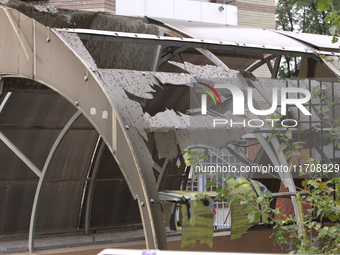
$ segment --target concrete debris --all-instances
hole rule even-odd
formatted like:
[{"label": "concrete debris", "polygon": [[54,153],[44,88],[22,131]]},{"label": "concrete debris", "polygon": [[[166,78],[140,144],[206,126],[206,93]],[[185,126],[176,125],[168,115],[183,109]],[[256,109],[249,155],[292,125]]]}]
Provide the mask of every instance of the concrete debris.
[{"label": "concrete debris", "polygon": [[[155,85],[163,90],[167,86],[185,86],[193,88],[196,83],[203,83],[212,85],[221,84],[233,85],[241,89],[246,99],[248,88],[252,87],[257,89],[271,107],[273,100],[273,87],[277,89],[279,95],[282,87],[286,87],[286,80],[245,79],[240,71],[230,70],[225,70],[219,67],[208,65],[200,66],[189,63],[169,62],[189,73],[168,73],[111,69],[96,69],[96,63],[77,35],[64,32],[58,32],[59,36],[78,54],[103,82],[104,87],[108,93],[124,125],[134,127],[145,141],[148,141],[148,134],[153,133],[159,158],[171,158],[177,155],[179,149],[183,150],[189,146],[202,144],[212,147],[221,147],[226,144],[228,140],[240,139],[245,134],[252,130],[241,125],[230,128],[225,124],[218,127],[213,127],[214,119],[218,118],[241,123],[249,120],[243,116],[233,116],[231,112],[232,106],[231,93],[229,89],[217,89],[223,101],[223,107],[214,107],[214,112],[210,111],[206,117],[199,114],[189,115],[173,110],[162,102],[162,107],[157,99],[153,105],[157,108],[152,117],[145,108],[149,101],[154,99],[156,94]],[[310,110],[314,120],[319,120],[319,107],[312,107]],[[290,107],[289,109],[294,119],[298,118],[299,111],[297,107]],[[309,88],[308,80],[301,80],[299,84],[300,88]],[[297,81],[287,81],[288,87],[297,87]],[[310,117],[300,113],[301,121],[308,121]],[[287,98],[297,98],[296,93],[289,93]],[[310,126],[306,124],[302,124],[300,129],[305,130]],[[311,82],[311,88],[318,86],[317,82]],[[199,99],[197,97],[195,107],[199,108]],[[278,104],[281,104],[281,97],[278,96]],[[318,99],[312,99],[312,103],[317,103]],[[326,94],[330,92],[325,84]],[[193,110],[193,104],[188,111]],[[280,114],[278,106],[276,113]],[[187,98],[182,100],[192,100]]]},{"label": "concrete debris", "polygon": [[38,5],[34,5],[34,10],[42,13],[46,13],[57,14],[59,13],[59,11],[56,7],[52,6],[46,6]]},{"label": "concrete debris", "polygon": [[[151,73],[126,70],[117,70],[112,72],[112,77],[113,81],[117,83],[126,91],[136,96],[148,99],[153,99],[153,95],[150,93],[155,91],[152,86],[161,86]],[[106,73],[109,73],[109,70],[105,70]]]},{"label": "concrete debris", "polygon": [[168,61],[168,63],[172,64],[185,70],[189,73],[195,77],[200,78],[206,78],[208,77],[212,79],[216,79],[221,78],[225,79],[226,77],[231,78],[238,78],[241,76],[240,75],[239,71],[233,70],[226,71],[223,68],[211,65],[207,65],[203,66],[195,65],[188,62],[184,62],[184,64],[172,61]]},{"label": "concrete debris", "polygon": [[191,145],[196,145],[203,144],[213,147],[220,147],[226,144],[229,139],[240,139],[244,134],[249,132],[250,128],[245,128],[240,125],[228,129],[225,125],[218,128],[213,128],[213,122],[216,117],[230,119],[232,119],[237,122],[242,122],[245,118],[232,116],[232,112],[222,115],[210,112],[208,116],[200,116],[202,115],[191,116],[168,109],[152,116],[147,112],[143,113],[141,102],[132,97],[148,99],[153,99],[154,86],[158,86],[164,88],[167,84],[180,86],[181,85],[190,86],[190,75],[186,74],[173,74],[124,70],[115,70],[97,69],[98,76],[103,82],[103,86],[107,92],[123,123],[128,126],[135,127],[146,142],[148,139],[148,133],[153,133],[154,136],[159,158],[171,158],[179,154],[178,148],[182,150]]},{"label": "concrete debris", "polygon": [[182,85],[190,85],[190,82],[191,84],[193,79],[192,75],[187,74],[183,73],[179,74],[175,73],[155,72],[151,73],[163,84]]},{"label": "concrete debris", "polygon": [[[110,98],[110,100],[113,104],[113,108],[117,111],[122,123],[125,125],[136,128],[141,136],[147,141],[147,135],[145,131],[148,127],[148,126],[144,118],[143,110],[141,106],[137,101],[131,100],[125,91],[129,89],[128,81],[131,81],[131,79],[126,79],[128,76],[128,71],[121,70],[121,73],[111,70],[99,69],[96,73],[101,81],[102,80],[103,87],[106,91]],[[137,94],[140,95],[147,95],[147,91],[152,91],[152,89],[148,83],[146,87],[142,87],[148,90]],[[127,71],[126,75],[123,74]]]}]

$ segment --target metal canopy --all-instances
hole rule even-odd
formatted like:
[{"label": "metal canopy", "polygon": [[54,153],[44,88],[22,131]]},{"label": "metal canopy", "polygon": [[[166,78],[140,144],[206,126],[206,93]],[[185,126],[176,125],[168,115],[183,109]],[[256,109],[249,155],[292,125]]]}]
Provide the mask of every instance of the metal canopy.
[{"label": "metal canopy", "polygon": [[[308,54],[308,55],[315,54],[315,49],[312,48],[295,40],[270,31],[258,29],[250,29],[252,35],[246,40],[240,40],[243,38],[239,36],[231,37],[213,36],[220,39],[207,39],[183,38],[132,33],[82,29],[56,29],[56,31],[74,33],[78,34],[82,40],[87,40],[110,41],[129,43],[146,44],[154,45],[171,46],[194,48],[200,48],[212,50],[217,50],[229,52],[243,52],[270,54],[278,53],[285,54],[303,55]],[[264,40],[259,43],[259,41],[252,42],[251,38],[256,38],[261,31],[265,36],[274,37],[273,41]],[[247,31],[239,28],[233,28],[231,34],[235,33],[235,35],[247,33]],[[325,55],[335,55],[327,51],[318,51],[317,53]],[[283,43],[286,39],[287,44]],[[339,53],[335,53],[336,55],[340,55]],[[214,31],[221,33],[221,31]],[[227,36],[230,33],[226,33]]]},{"label": "metal canopy", "polygon": [[[0,37],[5,39],[0,41],[0,76],[5,81],[14,78],[21,78],[6,88],[10,93],[0,96],[1,104],[0,127],[2,131],[0,147],[2,160],[0,176],[1,180],[0,214],[4,215],[1,233],[29,232],[29,250],[34,251],[35,230],[55,232],[61,229],[67,231],[84,228],[86,234],[90,233],[92,223],[98,227],[115,226],[122,222],[126,224],[142,223],[148,248],[167,249],[166,235],[158,189],[178,189],[186,174],[184,166],[178,168],[170,161],[191,144],[203,144],[209,146],[223,146],[229,140],[237,140],[250,130],[246,128],[229,129],[222,127],[212,136],[208,124],[213,117],[222,117],[218,112],[211,111],[206,117],[195,113],[188,115],[186,111],[193,107],[188,105],[192,79],[219,79],[234,78],[244,90],[248,86],[243,77],[244,73],[232,70],[209,50],[240,53],[246,58],[246,54],[289,54],[304,55],[316,58],[311,48],[306,51],[305,45],[287,37],[270,31],[260,30],[263,36],[276,35],[268,44],[262,44],[264,38],[252,41],[250,35],[255,36],[257,30],[218,27],[217,29],[227,29],[233,37],[221,39],[195,39],[87,29],[57,29],[49,28],[13,9],[0,6]],[[131,50],[138,52],[138,44],[156,45],[150,57],[142,60],[156,68],[161,52],[160,47],[195,48],[215,65],[199,66],[189,63],[169,62],[170,57],[163,62],[176,67],[183,73],[158,72],[150,70],[140,71],[98,68],[93,53],[84,46],[90,41],[103,41],[110,43],[132,43]],[[283,154],[279,155],[266,141],[262,143],[277,162],[286,164]],[[115,47],[109,47],[96,53],[103,59]],[[269,84],[255,84],[264,96]],[[279,38],[287,38],[287,45],[278,42]],[[236,117],[228,113],[223,116],[238,121]],[[19,204],[6,205],[10,201],[24,201]],[[281,176],[291,184],[293,180],[288,176]],[[222,96],[229,97],[231,92],[223,91]],[[274,57],[267,55],[264,64]],[[119,204],[123,204],[127,207],[120,210]],[[279,59],[273,69],[273,74],[279,63]],[[8,192],[8,183],[14,192]],[[26,80],[35,83],[27,86]],[[249,37],[245,37],[244,32],[250,32]],[[278,146],[274,138],[273,148]],[[235,42],[242,39],[245,43]],[[43,85],[50,89],[41,89]],[[196,108],[200,107],[197,99]]]},{"label": "metal canopy", "polygon": [[[131,127],[128,135],[124,125],[131,125],[117,118],[116,110],[100,79],[92,69],[94,63],[78,38],[54,32],[17,11],[6,7],[0,7],[0,14],[1,25],[0,30],[1,38],[7,38],[1,41],[0,54],[0,75],[4,78],[13,77],[30,79],[47,86],[67,100],[71,109],[80,111],[97,131],[101,136],[116,162],[133,194],[134,198],[138,200],[148,246],[153,248],[166,247],[165,230],[159,205],[150,205],[150,197],[157,201],[158,194],[153,176],[147,173],[153,169],[141,162],[137,164],[138,157],[132,148],[136,146],[143,147],[138,140],[131,143],[129,136],[140,136]],[[30,241],[29,246],[31,252],[34,248],[34,224],[40,230],[49,230],[77,228],[79,209],[82,205],[84,185],[81,181],[87,181],[87,174],[80,174],[83,179],[75,183],[69,182],[65,178],[52,184],[46,183],[42,188],[38,187],[37,191],[41,189],[40,207],[37,203],[22,209],[35,211],[38,209],[36,220],[31,221]],[[87,161],[79,161],[88,166],[92,158],[78,150],[72,151],[72,147],[68,146],[67,149],[52,151],[54,155],[51,162],[51,166],[56,166],[55,162],[57,153],[74,152],[80,156],[85,156]],[[93,150],[98,137],[76,131],[79,138],[93,145],[82,144],[80,148]],[[58,171],[72,171],[72,176],[80,170],[89,171],[87,167],[74,167],[62,164]],[[49,214],[53,218],[57,216],[68,217],[68,222],[62,219],[56,222],[48,218]],[[18,136],[11,136],[12,141],[17,138],[28,146],[27,139],[22,139]],[[27,225],[27,221],[18,228],[12,231],[23,231]],[[8,211],[9,207],[4,206],[4,216],[11,217]],[[40,156],[40,162],[46,162],[46,158]],[[55,140],[61,130],[54,133]],[[61,154],[63,159],[67,160],[68,156]],[[19,192],[15,195],[20,197],[24,194]],[[94,210],[92,215],[100,216]],[[13,219],[5,223],[5,228]],[[72,217],[66,216],[72,211]],[[36,155],[31,148],[30,153]],[[58,207],[58,202],[64,205]],[[24,203],[19,206],[29,206]],[[57,124],[62,126],[66,122]],[[62,226],[58,222],[67,224]],[[50,150],[46,149],[45,155]],[[52,138],[50,145],[54,142]],[[68,121],[67,116],[64,120]]]},{"label": "metal canopy", "polygon": [[224,25],[199,22],[178,20],[162,18],[152,18],[152,19],[162,23],[166,26],[178,30],[178,32],[189,36],[193,38],[230,42],[237,43],[240,45],[246,44],[257,45],[258,47],[277,48],[294,49],[301,52],[312,49],[309,45],[295,40],[286,36],[274,32],[274,31],[256,28],[249,28],[237,26]]},{"label": "metal canopy", "polygon": [[275,31],[275,32],[289,37],[311,46],[316,49],[321,50],[335,51],[336,52],[339,50],[340,44],[339,42],[335,43],[332,43],[332,36],[324,35],[313,34],[296,32],[284,31]]}]

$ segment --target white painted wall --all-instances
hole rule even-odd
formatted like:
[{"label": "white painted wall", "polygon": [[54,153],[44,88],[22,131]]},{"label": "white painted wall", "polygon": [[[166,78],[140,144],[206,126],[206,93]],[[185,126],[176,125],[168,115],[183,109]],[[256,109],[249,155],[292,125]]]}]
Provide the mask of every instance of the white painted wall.
[{"label": "white painted wall", "polygon": [[116,0],[116,15],[140,16],[144,16],[176,19],[196,21],[215,23],[222,24],[237,25],[237,7],[232,5],[223,5],[224,10],[220,12],[219,8],[223,4],[185,0]]}]

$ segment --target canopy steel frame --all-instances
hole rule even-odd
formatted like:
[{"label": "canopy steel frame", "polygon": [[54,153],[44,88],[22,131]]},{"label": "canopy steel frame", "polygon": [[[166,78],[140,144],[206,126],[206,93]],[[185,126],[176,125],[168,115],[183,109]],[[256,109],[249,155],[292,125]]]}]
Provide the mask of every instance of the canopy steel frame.
[{"label": "canopy steel frame", "polygon": [[[0,21],[2,25],[0,31],[0,38],[7,38],[1,42],[0,57],[7,60],[0,62],[0,77],[11,77],[31,79],[52,89],[65,98],[83,114],[102,137],[117,163],[134,198],[138,200],[146,244],[148,249],[167,249],[166,232],[160,207],[158,194],[154,178],[150,175],[152,168],[148,166],[149,162],[141,156],[139,150],[147,150],[146,145],[141,141],[134,139],[134,137],[139,137],[138,131],[133,128],[126,130],[125,126],[130,124],[123,122],[115,107],[114,102],[102,80],[93,69],[72,47],[64,36],[55,29],[50,29],[14,9],[0,6]],[[17,34],[28,40],[25,44],[26,55]],[[100,109],[104,113],[91,114],[91,108]],[[10,13],[10,21],[6,13]],[[36,168],[36,174],[40,175]]]},{"label": "canopy steel frame", "polygon": [[206,49],[211,50],[218,50],[227,52],[256,53],[280,55],[305,56],[311,57],[319,59],[316,55],[339,56],[340,53],[325,51],[320,51],[312,48],[292,47],[288,47],[284,48],[276,46],[266,45],[248,44],[246,43],[242,44],[233,42],[209,40],[205,40],[190,38],[183,38],[163,36],[159,36],[147,34],[132,33],[84,29],[52,29],[56,31],[62,31],[70,33],[77,33],[82,40],[91,40],[110,41],[128,43],[169,46]]},{"label": "canopy steel frame", "polygon": [[269,61],[275,58],[277,56],[273,55],[269,55],[271,56],[268,56],[265,58],[255,63],[249,67],[246,71],[251,72],[252,72],[258,68],[265,64]]},{"label": "canopy steel frame", "polygon": [[170,160],[168,157],[164,162],[161,168],[159,169],[154,168],[159,172],[159,174],[156,185],[158,190],[159,190],[160,185],[163,179],[164,173],[167,166]]},{"label": "canopy steel frame", "polygon": [[[160,65],[162,50],[163,52],[163,47],[162,45],[158,45],[157,48],[154,61],[152,70],[154,71],[158,71],[158,67],[159,68],[161,64]],[[160,32],[160,35],[164,35],[164,32]]]},{"label": "canopy steel frame", "polygon": [[31,215],[29,231],[29,237],[28,248],[30,252],[34,252],[34,235],[36,223],[37,215],[37,211],[39,204],[41,192],[42,188],[48,168],[52,158],[55,152],[71,126],[81,115],[81,111],[77,111],[71,118],[60,133],[54,143],[52,147],[44,164],[39,181],[37,186],[33,204]]},{"label": "canopy steel frame", "polygon": [[[129,124],[129,120],[123,120],[116,108],[114,99],[96,69],[92,66],[76,51],[63,34],[68,33],[78,34],[81,39],[88,40],[100,40],[130,43],[139,43],[159,46],[158,57],[162,46],[173,46],[183,48],[194,48],[225,70],[230,70],[219,58],[212,54],[210,50],[217,50],[227,52],[233,52],[271,54],[271,59],[277,57],[273,71],[279,64],[278,55],[306,56],[318,59],[314,50],[295,47],[285,49],[278,47],[264,45],[242,44],[231,42],[169,37],[141,34],[79,29],[50,29],[27,17],[18,11],[5,7],[0,7],[0,21],[2,25],[0,31],[0,37],[5,38],[0,45],[0,55],[5,61],[0,62],[0,77],[16,77],[30,79],[47,86],[68,100],[78,111],[74,118],[82,113],[98,132],[116,161],[133,196],[138,202],[146,241],[147,249],[167,249],[166,235],[157,187],[149,160],[142,152],[148,150],[137,129]],[[29,250],[33,252],[34,244],[34,231],[36,212],[39,200],[39,196],[48,164],[63,136],[56,140],[50,152],[42,173],[27,159],[27,164],[31,164],[31,169],[40,177],[32,211],[30,230]],[[272,155],[276,164],[286,164],[282,156],[277,154],[261,134],[254,134],[262,140],[263,147]],[[25,156],[1,133],[0,139],[12,146],[13,151],[24,160]],[[325,51],[317,51],[318,54],[331,55],[340,55],[340,53],[333,53]],[[68,124],[64,128],[60,135],[70,127],[74,121],[72,117]],[[91,109],[102,110],[104,114],[92,114]],[[262,64],[270,60],[266,58]],[[277,144],[271,142],[276,149]]]},{"label": "canopy steel frame", "polygon": [[278,72],[280,66],[282,55],[276,55],[276,57],[273,69],[272,76],[271,78],[277,78]]},{"label": "canopy steel frame", "polygon": [[[35,164],[28,159],[9,139],[1,132],[0,133],[0,140],[2,140],[7,146],[10,149],[30,168],[40,179],[41,176],[41,172],[39,168],[35,166]],[[11,95],[12,95],[12,92],[8,92],[0,105],[0,113],[2,112]],[[1,83],[2,85],[3,81],[1,78]],[[8,13],[6,13],[7,15],[8,17]]]},{"label": "canopy steel frame", "polygon": [[[95,182],[97,178],[97,174],[99,169],[98,165],[98,161],[94,161],[93,168],[90,181],[89,188],[86,205],[85,212],[85,234],[90,234],[90,227],[91,211]],[[101,142],[101,137],[99,137],[94,152],[92,159],[93,161],[95,158],[95,154],[100,154],[100,150],[101,152],[104,148],[105,144]]]},{"label": "canopy steel frame", "polygon": [[178,49],[177,49],[171,52],[170,52],[164,56],[160,59],[158,67],[162,65],[172,58],[188,49],[189,48],[183,47]]},{"label": "canopy steel frame", "polygon": [[17,155],[30,169],[40,178],[42,174],[38,167],[25,156],[10,140],[1,132],[0,133],[0,141],[1,139],[3,143]]}]

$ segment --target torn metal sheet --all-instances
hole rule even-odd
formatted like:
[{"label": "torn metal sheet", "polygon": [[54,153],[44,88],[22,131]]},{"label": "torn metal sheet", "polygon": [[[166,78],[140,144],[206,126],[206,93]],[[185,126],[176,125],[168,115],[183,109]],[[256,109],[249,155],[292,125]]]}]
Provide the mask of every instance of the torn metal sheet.
[{"label": "torn metal sheet", "polygon": [[172,158],[176,156],[180,153],[179,149],[177,145],[177,140],[175,131],[163,132],[159,132],[155,131],[154,134],[155,143],[159,158]]},{"label": "torn metal sheet", "polygon": [[[147,142],[147,133],[154,133],[155,141],[159,158],[172,158],[178,155],[180,151],[192,145],[206,145],[212,147],[219,147],[223,146],[231,139],[239,139],[246,133],[250,132],[251,128],[245,128],[240,125],[230,128],[226,126],[222,126],[218,128],[213,127],[213,121],[217,118],[223,118],[233,120],[233,122],[241,122],[248,119],[241,116],[232,116],[231,111],[222,115],[212,112],[207,116],[195,115],[197,116],[191,116],[168,109],[163,112],[158,112],[155,116],[151,116],[148,112],[143,113],[141,102],[134,100],[133,96],[149,99],[153,98],[152,92],[154,92],[153,86],[158,86],[163,87],[165,83],[173,85],[182,85],[191,86],[190,81],[191,76],[187,74],[174,74],[150,72],[145,72],[125,70],[112,70],[98,69],[98,76],[103,82],[105,88],[109,93],[124,124],[128,127],[132,127],[136,128],[143,139]],[[188,67],[198,73],[205,70],[211,74],[213,78],[211,80],[207,78],[202,80],[209,83],[216,82],[226,83],[226,80],[245,90],[247,86],[242,76],[238,79],[230,79],[229,76],[233,77],[240,76],[238,71],[225,71],[220,68],[211,66],[197,66],[187,63]],[[230,91],[227,89],[218,89],[224,97],[230,97]],[[129,95],[125,92],[132,93]]]},{"label": "torn metal sheet", "polygon": [[[125,89],[129,88],[128,83],[129,85],[128,79],[124,79],[124,70],[121,74],[112,70],[108,70],[98,69],[97,73],[101,80],[104,88],[110,97],[120,115],[120,117],[126,128],[132,127],[136,128],[143,138],[147,141],[147,136],[144,130],[148,128],[146,121],[144,120],[143,111],[140,103],[130,99],[128,95],[125,93]],[[143,87],[152,92],[152,89],[148,83],[147,87]],[[137,95],[147,95],[143,91]]]},{"label": "torn metal sheet", "polygon": [[[199,115],[193,116],[182,114],[178,114],[172,110],[167,110],[167,111],[159,113],[152,117],[147,113],[145,113],[145,120],[147,121],[149,128],[148,132],[158,132],[156,139],[156,144],[161,144],[163,145],[157,147],[160,158],[164,157],[171,158],[178,155],[178,151],[176,154],[171,154],[176,152],[174,148],[169,152],[169,145],[162,144],[165,142],[171,142],[175,145],[178,144],[181,150],[194,145],[205,145],[211,147],[220,147],[225,145],[230,140],[236,140],[241,138],[246,133],[251,132],[251,128],[246,127],[242,127],[242,125],[235,126],[231,128],[226,126],[213,127],[213,122],[216,116],[211,114],[204,116]],[[228,113],[223,116],[228,120],[232,120],[235,122],[241,122],[245,119],[248,120],[247,118],[234,116],[230,113]],[[162,136],[161,133],[172,133],[171,136],[177,138],[174,140],[168,140],[169,134]]]},{"label": "torn metal sheet", "polygon": [[[159,150],[159,156],[171,158],[179,154],[176,147],[178,143],[182,149],[188,147],[191,143],[198,144],[205,144],[211,146],[218,144],[218,146],[224,145],[229,137],[240,137],[250,130],[240,130],[236,128],[231,131],[224,127],[214,132],[214,135],[211,135],[213,119],[217,116],[193,116],[177,113],[172,110],[157,113],[153,118],[149,113],[144,113],[141,104],[135,100],[131,100],[131,97],[125,93],[128,92],[135,96],[149,99],[153,98],[152,92],[154,92],[153,86],[165,86],[158,81],[162,81],[174,85],[185,85],[190,86],[190,76],[186,74],[178,74],[154,73],[136,71],[122,70],[112,70],[98,69],[98,75],[103,81],[104,86],[110,94],[115,105],[123,120],[126,125],[135,127],[144,139],[147,140],[146,133],[155,132],[159,132],[155,135]],[[237,121],[240,117],[231,116],[231,114],[221,116],[217,114],[221,118],[231,118]],[[168,133],[164,137],[168,142],[164,146],[164,140],[162,141],[160,133]],[[207,69],[207,67],[196,66],[192,65],[197,71]],[[225,89],[221,95],[230,96],[230,91]],[[221,77],[221,83],[223,76],[214,71],[215,76]],[[173,140],[174,134],[176,134],[177,139]],[[225,82],[226,76],[224,76],[223,82]],[[243,82],[243,89],[246,85]],[[235,82],[240,80],[233,79]],[[197,135],[189,133],[197,133]],[[209,69],[214,69],[210,66]]]},{"label": "torn metal sheet", "polygon": [[87,65],[92,68],[97,68],[97,66],[91,55],[89,53],[83,44],[78,35],[70,33],[63,31],[57,31],[57,32],[68,44],[82,59],[86,64]]},{"label": "torn metal sheet", "polygon": [[[152,99],[153,97],[152,92],[156,91],[152,88],[155,86],[160,86],[159,82],[154,78],[153,74],[149,72],[145,72],[125,70],[114,70],[112,75],[114,80],[113,82],[117,82],[124,90],[136,96],[148,99]],[[108,70],[102,70],[108,74]]]},{"label": "torn metal sheet", "polygon": [[178,74],[174,73],[156,72],[151,73],[162,83],[165,84],[179,85],[183,85],[190,84],[192,81],[192,75],[183,73]]}]

